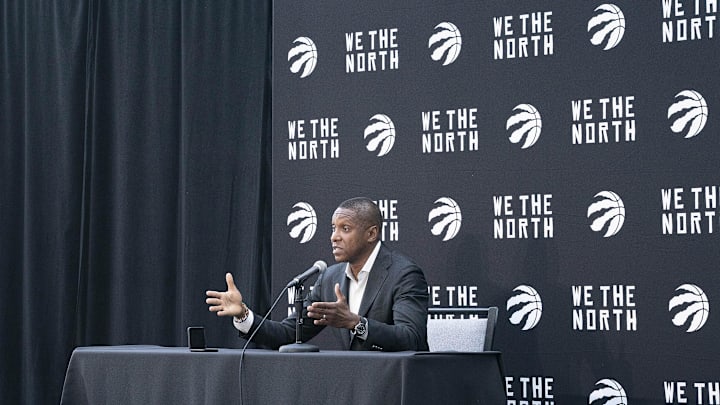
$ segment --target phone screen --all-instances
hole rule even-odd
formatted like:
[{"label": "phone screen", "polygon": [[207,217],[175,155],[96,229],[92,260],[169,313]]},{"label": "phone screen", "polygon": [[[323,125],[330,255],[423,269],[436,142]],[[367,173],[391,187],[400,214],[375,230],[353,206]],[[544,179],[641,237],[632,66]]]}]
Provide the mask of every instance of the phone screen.
[{"label": "phone screen", "polygon": [[188,327],[188,340],[189,340],[188,344],[191,349],[204,349],[206,345],[205,340],[204,327]]}]

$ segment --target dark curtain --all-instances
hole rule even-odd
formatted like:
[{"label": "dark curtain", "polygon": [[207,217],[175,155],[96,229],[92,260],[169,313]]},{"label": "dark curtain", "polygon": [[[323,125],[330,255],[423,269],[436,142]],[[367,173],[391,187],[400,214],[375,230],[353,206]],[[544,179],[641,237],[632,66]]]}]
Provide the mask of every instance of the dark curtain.
[{"label": "dark curtain", "polygon": [[187,325],[205,325],[209,345],[238,348],[240,343],[230,321],[207,312],[204,290],[224,288],[224,273],[232,271],[249,304],[262,311],[270,305],[270,89],[271,1],[28,0],[2,1],[0,8],[0,261],[0,397],[2,403],[45,404],[58,402],[69,356],[75,346],[128,344],[185,345]]}]

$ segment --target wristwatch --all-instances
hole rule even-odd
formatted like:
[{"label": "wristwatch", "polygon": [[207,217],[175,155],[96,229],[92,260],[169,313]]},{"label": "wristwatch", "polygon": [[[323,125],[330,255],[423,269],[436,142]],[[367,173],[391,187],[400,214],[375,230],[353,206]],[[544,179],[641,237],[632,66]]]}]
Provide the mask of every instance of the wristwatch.
[{"label": "wristwatch", "polygon": [[352,334],[358,337],[365,338],[365,337],[367,333],[367,319],[363,317],[360,317],[360,321],[358,323],[351,332],[352,332]]}]

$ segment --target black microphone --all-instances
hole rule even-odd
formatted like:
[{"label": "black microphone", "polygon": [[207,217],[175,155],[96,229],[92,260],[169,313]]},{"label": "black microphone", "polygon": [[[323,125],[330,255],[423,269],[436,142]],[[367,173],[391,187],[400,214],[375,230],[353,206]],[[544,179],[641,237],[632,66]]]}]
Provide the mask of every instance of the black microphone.
[{"label": "black microphone", "polygon": [[301,274],[292,279],[287,285],[286,288],[294,287],[300,284],[310,277],[319,272],[321,273],[327,269],[327,265],[324,261],[320,260],[315,262],[313,266]]}]

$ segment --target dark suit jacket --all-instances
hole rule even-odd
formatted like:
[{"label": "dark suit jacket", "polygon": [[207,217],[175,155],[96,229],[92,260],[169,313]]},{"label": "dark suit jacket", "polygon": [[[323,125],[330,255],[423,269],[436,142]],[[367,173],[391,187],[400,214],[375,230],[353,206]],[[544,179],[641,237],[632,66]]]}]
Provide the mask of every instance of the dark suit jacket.
[{"label": "dark suit jacket", "polygon": [[[383,243],[370,273],[358,314],[368,319],[368,332],[366,341],[353,337],[348,329],[329,328],[340,347],[345,349],[399,351],[407,350],[424,351],[428,350],[426,331],[428,300],[428,287],[422,270],[408,257],[398,252],[390,250]],[[339,283],[344,295],[348,295],[349,281],[345,273],[346,263],[342,262],[331,266],[320,275],[311,292],[305,300],[304,308],[317,301],[333,302],[337,300],[334,290],[335,283]],[[256,343],[273,348],[286,344],[295,342],[295,331],[296,319],[294,314],[280,322],[266,320],[252,339]],[[319,333],[325,326],[315,326],[312,319],[307,318],[304,310],[303,341],[307,341]],[[256,315],[250,333],[240,335],[246,338],[255,330],[260,322],[261,317]]]}]

